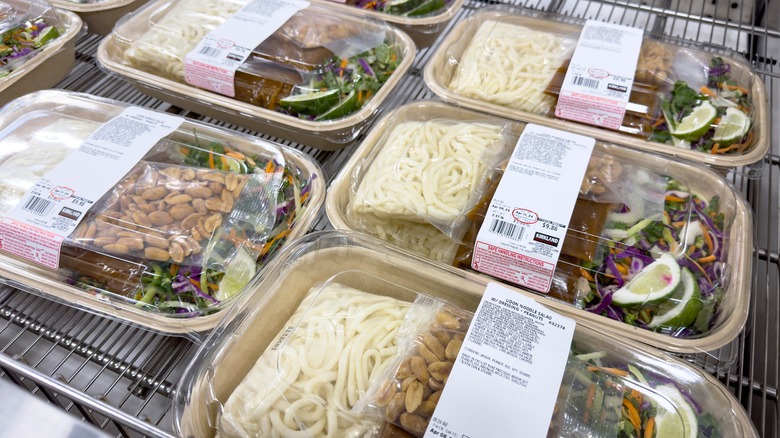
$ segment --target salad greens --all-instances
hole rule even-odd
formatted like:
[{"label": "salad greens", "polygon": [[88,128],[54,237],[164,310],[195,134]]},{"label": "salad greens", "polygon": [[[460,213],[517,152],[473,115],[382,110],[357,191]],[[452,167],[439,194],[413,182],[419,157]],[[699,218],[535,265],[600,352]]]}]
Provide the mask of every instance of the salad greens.
[{"label": "salad greens", "polygon": [[752,141],[752,129],[750,90],[740,86],[731,77],[731,66],[718,57],[713,57],[708,70],[708,83],[697,90],[692,88],[688,83],[681,81],[675,83],[669,99],[662,99],[661,103],[663,116],[653,124],[653,130],[649,138],[652,141],[673,144],[678,147],[714,154],[741,152],[748,148]]},{"label": "salad greens", "polygon": [[347,3],[362,9],[372,10],[394,15],[413,17],[417,17],[429,15],[440,10],[445,7],[447,2],[444,0],[351,0]]},{"label": "salad greens", "polygon": [[0,77],[7,76],[38,49],[57,38],[60,34],[59,30],[55,27],[46,22],[43,18],[35,18],[37,19],[28,20],[4,32],[0,36],[3,40],[0,44]]},{"label": "salad greens", "polygon": [[[578,282],[578,307],[636,326],[682,337],[696,336],[708,332],[724,292],[722,281],[725,267],[724,228],[726,224],[726,217],[720,210],[720,199],[716,196],[706,200],[690,192],[680,181],[670,178],[667,183],[663,215],[649,218],[636,218],[625,210],[609,214],[604,234],[608,239],[608,248],[591,262],[581,262],[581,278]],[[613,296],[637,279],[649,265],[657,267],[661,258],[672,261],[669,267],[685,274],[676,276],[679,282],[661,299],[638,300],[632,303],[613,300]],[[668,284],[653,285],[653,278],[643,280],[648,298],[652,291]],[[680,277],[684,278],[690,274],[692,282],[679,281]],[[663,323],[658,322],[662,313],[666,313]]]},{"label": "salad greens", "polygon": [[383,85],[390,77],[398,66],[402,58],[401,47],[383,43],[367,51],[349,58],[333,57],[318,69],[316,73],[307,82],[297,85],[293,94],[279,101],[280,110],[303,119],[312,120],[331,120],[346,116],[360,109]]},{"label": "salad greens", "polygon": [[[286,240],[300,214],[305,211],[305,205],[310,194],[310,183],[295,169],[271,160],[265,160],[247,155],[216,142],[212,142],[204,147],[197,145],[181,146],[174,154],[173,161],[195,167],[216,169],[244,174],[270,174],[281,173],[281,184],[271,205],[265,207],[274,212],[272,224],[258,224],[235,213],[230,216],[234,223],[227,234],[210,238],[210,257],[212,261],[209,266],[189,266],[168,262],[140,261],[146,267],[140,278],[140,283],[129,296],[136,301],[136,306],[159,312],[196,316],[208,312],[211,308],[235,294],[252,278],[256,269],[262,266],[276,253]],[[69,282],[73,284],[96,293],[108,292],[119,293],[108,288],[108,282],[82,272],[74,272]],[[222,257],[231,258],[226,270],[213,268],[213,259],[223,262]],[[254,198],[264,197],[265,193],[249,193]],[[254,190],[249,183],[243,190]],[[216,263],[221,267],[224,263]]]}]

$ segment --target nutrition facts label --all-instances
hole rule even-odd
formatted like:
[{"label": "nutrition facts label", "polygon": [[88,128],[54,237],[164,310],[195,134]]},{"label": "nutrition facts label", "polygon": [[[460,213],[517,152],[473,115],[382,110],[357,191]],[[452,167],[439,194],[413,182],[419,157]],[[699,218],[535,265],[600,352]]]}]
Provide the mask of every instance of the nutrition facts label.
[{"label": "nutrition facts label", "polygon": [[523,430],[522,437],[546,437],[567,359],[575,326],[574,321],[550,311],[531,299],[497,284],[489,284],[478,308],[424,437],[443,438],[517,436],[517,430]]},{"label": "nutrition facts label", "polygon": [[535,125],[528,125],[522,134],[493,197],[475,243],[472,264],[473,269],[527,288],[544,293],[549,291],[582,180],[595,143],[594,139]]}]

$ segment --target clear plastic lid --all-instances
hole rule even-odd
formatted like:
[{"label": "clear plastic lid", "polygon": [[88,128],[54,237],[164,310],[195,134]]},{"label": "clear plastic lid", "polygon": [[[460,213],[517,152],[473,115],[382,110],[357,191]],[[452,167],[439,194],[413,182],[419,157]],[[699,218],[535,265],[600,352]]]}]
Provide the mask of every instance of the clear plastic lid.
[{"label": "clear plastic lid", "polygon": [[[235,100],[306,121],[329,121],[352,115],[368,104],[394,73],[409,52],[393,34],[390,28],[382,22],[353,16],[335,16],[325,7],[312,5],[299,11],[253,51],[237,71],[234,78]],[[119,62],[126,66],[181,84],[186,84],[184,72],[185,58],[196,46],[204,36],[233,15],[249,2],[240,0],[211,0],[204,2],[164,0],[151,3],[115,28],[114,35],[122,51]]]},{"label": "clear plastic lid", "polygon": [[[294,243],[268,270],[255,286],[265,294],[247,294],[203,344],[180,382],[174,407],[176,433],[185,436],[399,436],[393,422],[416,437],[421,435],[445,384],[473,312],[488,282],[484,277],[464,274],[387,247],[379,240],[360,234],[329,231],[311,234]],[[647,348],[629,344],[578,323],[550,431],[550,436],[621,436],[651,436],[645,433],[684,430],[687,436],[758,436],[739,403],[713,378],[679,360]]]},{"label": "clear plastic lid", "polygon": [[[722,177],[703,167],[602,143],[597,143],[582,181],[550,289],[545,296],[578,309],[603,325],[608,318],[620,330],[664,349],[708,349],[724,345],[735,337],[746,317],[752,241],[750,213],[743,198]],[[473,246],[509,157],[525,125],[514,123],[436,102],[420,102],[403,106],[380,121],[333,183],[326,208],[334,227],[361,231],[440,262],[471,271]],[[479,145],[478,137],[468,132],[475,126],[488,126],[504,135],[494,151],[480,159],[467,160],[473,170],[447,164],[442,152],[456,149],[465,144]],[[430,215],[427,209],[445,202],[452,214],[444,218]],[[407,137],[410,126],[423,130]],[[734,323],[736,330],[724,329]]]},{"label": "clear plastic lid", "polygon": [[[59,270],[54,271],[3,255],[0,269],[6,277],[25,267],[32,273],[20,283],[89,307],[92,298],[112,304],[118,316],[163,330],[167,328],[154,322],[168,318],[184,319],[213,314],[225,307],[288,240],[304,233],[324,199],[324,183],[317,165],[300,153],[277,144],[224,131],[187,120],[175,132],[160,140],[142,160],[93,206],[72,234],[62,244]],[[0,129],[0,177],[2,216],[20,200],[26,190],[79,146],[95,129],[121,112],[126,105],[75,93],[52,91],[33,94],[7,105],[2,114],[4,122]],[[177,324],[186,332],[186,322]]]},{"label": "clear plastic lid", "polygon": [[[768,149],[766,96],[762,80],[753,73],[749,63],[734,54],[709,52],[646,37],[641,44],[636,70],[622,123],[616,131],[556,117],[558,98],[584,22],[561,21],[547,15],[504,8],[482,10],[460,23],[442,44],[426,68],[425,80],[437,95],[474,108],[524,121],[564,127],[588,135],[619,143],[686,157],[728,168],[757,162]],[[581,76],[573,76],[575,81],[596,87],[607,72],[592,68]]]},{"label": "clear plastic lid", "polygon": [[56,11],[45,0],[17,1],[10,1],[0,2],[0,35],[2,39],[0,46],[0,80],[11,75],[16,71],[20,69],[33,57],[40,53],[49,44],[61,37],[67,30],[63,25]]}]

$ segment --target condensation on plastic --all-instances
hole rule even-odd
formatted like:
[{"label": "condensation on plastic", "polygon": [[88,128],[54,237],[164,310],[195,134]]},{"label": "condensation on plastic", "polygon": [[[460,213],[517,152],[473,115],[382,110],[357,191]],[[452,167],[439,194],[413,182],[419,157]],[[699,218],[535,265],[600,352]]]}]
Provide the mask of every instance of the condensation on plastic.
[{"label": "condensation on plastic", "polygon": [[[725,179],[702,166],[613,145],[597,142],[579,192],[549,292],[543,295],[599,324],[608,324],[621,333],[668,350],[692,352],[708,351],[732,341],[746,321],[752,246],[751,215],[744,200]],[[382,140],[401,123],[448,119],[455,123],[481,120],[489,124],[491,117],[435,101],[407,104],[392,112],[379,122],[331,185],[326,206],[329,219],[335,228],[362,231],[430,259],[470,270],[474,242],[500,178],[500,171],[479,190],[481,198],[466,214],[466,232],[461,235],[448,235],[432,223],[413,223],[401,217],[358,216],[353,211],[354,190],[371,167],[370,157],[378,156],[377,150],[386,147]],[[676,293],[663,297],[664,306],[651,301],[621,306],[611,303],[612,294],[657,260],[671,252],[681,270],[688,269],[694,276],[702,297],[691,299],[695,321],[689,315],[678,322],[663,323],[658,319],[649,326],[654,315],[681,301]],[[508,130],[513,136],[505,144],[512,149],[524,125],[516,122]],[[502,119],[492,118],[492,123],[501,123]]]},{"label": "condensation on plastic", "polygon": [[[327,354],[336,350],[328,347],[329,339],[345,334],[324,321],[348,317],[349,313],[332,312],[316,327],[300,325],[319,298],[328,285],[355,289],[375,298],[390,297],[411,304],[401,327],[397,328],[397,349],[386,373],[378,374],[370,387],[359,391],[362,396],[349,410],[326,399],[329,391],[321,391],[322,398],[309,398],[318,402],[318,409],[305,411],[313,416],[306,421],[318,421],[316,414],[323,415],[337,412],[377,436],[398,436],[397,429],[384,424],[375,401],[384,383],[379,376],[391,376],[408,355],[424,341],[432,323],[438,336],[463,334],[488,282],[484,277],[461,273],[386,246],[380,241],[361,234],[329,231],[310,234],[295,242],[269,268],[254,286],[262,293],[244,295],[224,319],[225,323],[212,332],[199,349],[179,384],[174,405],[174,428],[177,435],[211,437],[217,434],[216,426],[225,405],[259,360],[268,360],[268,354],[288,350],[305,353],[300,362],[347,361],[349,354]],[[577,322],[569,365],[561,385],[558,410],[551,425],[552,436],[608,436],[615,423],[604,422],[609,416],[586,419],[584,398],[592,382],[613,399],[592,408],[618,409],[609,415],[620,414],[620,402],[632,398],[634,389],[646,401],[645,410],[653,403],[672,413],[685,407],[673,405],[671,399],[657,389],[657,385],[672,385],[680,391],[699,416],[713,421],[722,436],[758,436],[750,420],[731,394],[711,376],[683,362],[656,350],[610,336],[590,328],[575,317]],[[270,374],[240,389],[241,396],[249,400],[252,389],[260,393],[281,384],[278,361],[270,360]],[[436,311],[443,306],[449,313],[458,315],[458,325],[446,319],[436,321]],[[305,349],[295,348],[291,340],[298,335],[312,343]],[[276,408],[283,411],[300,399],[289,395]],[[649,381],[647,385],[631,374],[623,375],[630,365]],[[321,436],[325,434],[302,432],[298,436]],[[347,366],[339,371],[349,376]],[[279,420],[290,421],[280,412]],[[328,373],[319,373],[323,381]]]},{"label": "condensation on plastic", "polygon": [[[573,48],[584,22],[570,19],[563,20],[535,11],[522,11],[509,7],[492,7],[476,13],[458,24],[441,43],[426,66],[424,74],[426,83],[434,93],[450,102],[509,118],[563,128],[615,143],[692,159],[726,169],[752,164],[763,158],[769,146],[767,97],[763,82],[753,72],[749,64],[737,54],[725,51],[717,52],[680,46],[666,41],[645,37],[640,52],[632,90],[620,130],[611,130],[555,117],[555,106]],[[707,85],[711,59],[720,55],[729,66],[731,78],[739,87],[749,92],[750,104],[747,114],[752,120],[751,133],[730,149],[717,148],[727,153],[710,153],[711,145],[702,142],[711,137],[715,126],[700,140],[691,142],[673,141],[659,142],[651,140],[650,135],[666,126],[660,100],[670,98],[676,80],[687,81],[696,92]],[[708,100],[722,109],[737,105],[723,100],[734,91],[716,88],[710,91],[716,96]]]},{"label": "condensation on plastic", "polygon": [[[117,24],[112,35],[102,42],[97,54],[101,64],[109,70],[131,79],[151,94],[165,93],[165,99],[185,108],[275,135],[324,149],[344,147],[355,138],[411,64],[415,49],[411,39],[380,21],[346,14],[335,15],[323,6],[312,5],[299,11],[278,30],[257,47],[235,74],[235,97],[228,97],[187,84],[184,75],[185,58],[204,36],[238,11],[247,2],[242,0],[211,0],[205,3],[173,0],[158,0],[131,14]],[[323,96],[309,103],[289,102],[281,99],[325,90],[340,90],[333,95]]]},{"label": "condensation on plastic", "polygon": [[[18,281],[23,288],[165,332],[191,334],[215,324],[221,312],[276,252],[290,240],[305,232],[324,199],[324,182],[318,167],[305,156],[278,144],[229,133],[194,122],[185,121],[177,131],[159,141],[111,191],[97,201],[74,232],[63,243],[58,272],[4,255],[0,259],[0,272],[9,280]],[[4,122],[0,129],[0,184],[3,216],[40,177],[78,147],[92,132],[123,110],[126,105],[81,94],[56,91],[38,92],[9,104],[2,113]]]}]

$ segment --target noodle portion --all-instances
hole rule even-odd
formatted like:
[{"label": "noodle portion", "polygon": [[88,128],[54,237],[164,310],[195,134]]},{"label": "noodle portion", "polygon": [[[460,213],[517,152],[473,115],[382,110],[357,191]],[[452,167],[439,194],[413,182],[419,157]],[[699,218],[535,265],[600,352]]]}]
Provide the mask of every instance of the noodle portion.
[{"label": "noodle portion", "polygon": [[573,46],[560,36],[552,33],[534,30],[523,26],[489,20],[481,24],[459,62],[449,86],[452,91],[464,96],[536,114],[545,115],[552,111],[556,102],[556,97],[545,94],[545,90],[558,69],[571,54]]},{"label": "noodle portion", "polygon": [[332,282],[322,289],[313,288],[290,319],[280,334],[270,345],[226,402],[218,424],[219,437],[340,437],[361,436],[370,426],[347,414],[370,385],[388,366],[397,352],[396,335],[411,304],[387,297],[371,294]]}]

